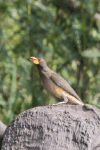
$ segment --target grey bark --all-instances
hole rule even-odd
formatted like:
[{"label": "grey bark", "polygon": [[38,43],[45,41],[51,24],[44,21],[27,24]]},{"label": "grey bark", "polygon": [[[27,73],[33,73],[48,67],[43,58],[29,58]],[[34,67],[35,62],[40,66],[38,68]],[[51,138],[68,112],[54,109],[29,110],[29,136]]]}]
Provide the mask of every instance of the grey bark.
[{"label": "grey bark", "polygon": [[63,104],[61,105],[52,105],[40,107],[33,108],[26,111],[18,115],[8,126],[5,132],[2,144],[2,150],[20,150],[18,149],[25,150],[100,150],[100,110],[95,107],[96,106],[86,105],[69,105]]}]

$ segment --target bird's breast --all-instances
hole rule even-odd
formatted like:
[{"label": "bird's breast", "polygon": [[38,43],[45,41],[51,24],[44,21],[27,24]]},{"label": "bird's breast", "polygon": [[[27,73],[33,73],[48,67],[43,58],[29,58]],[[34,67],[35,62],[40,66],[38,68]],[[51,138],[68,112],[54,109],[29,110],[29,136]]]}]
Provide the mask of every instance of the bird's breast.
[{"label": "bird's breast", "polygon": [[66,94],[63,95],[67,96],[67,97],[69,101],[69,103],[76,104],[75,100],[76,98],[68,93],[68,92],[62,89],[62,88],[55,84],[55,82],[54,82],[50,79],[50,75],[48,74],[45,73],[47,72],[42,72],[42,74],[40,74],[42,81],[44,89],[48,92],[47,93],[54,97],[58,99],[58,101],[64,101],[64,97],[62,96],[62,92]]},{"label": "bird's breast", "polygon": [[43,79],[42,80],[43,85],[44,89],[48,92],[47,93],[56,98],[59,100],[63,100],[63,97],[62,99],[61,93],[62,89],[54,83],[51,79],[45,78]]}]

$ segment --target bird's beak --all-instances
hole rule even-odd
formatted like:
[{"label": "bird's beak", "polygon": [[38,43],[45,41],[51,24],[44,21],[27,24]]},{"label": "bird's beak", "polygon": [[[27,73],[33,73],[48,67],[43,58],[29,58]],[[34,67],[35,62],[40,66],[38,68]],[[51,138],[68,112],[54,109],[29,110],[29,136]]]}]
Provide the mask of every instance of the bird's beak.
[{"label": "bird's beak", "polygon": [[39,60],[35,57],[30,57],[30,61],[36,64],[39,64]]}]

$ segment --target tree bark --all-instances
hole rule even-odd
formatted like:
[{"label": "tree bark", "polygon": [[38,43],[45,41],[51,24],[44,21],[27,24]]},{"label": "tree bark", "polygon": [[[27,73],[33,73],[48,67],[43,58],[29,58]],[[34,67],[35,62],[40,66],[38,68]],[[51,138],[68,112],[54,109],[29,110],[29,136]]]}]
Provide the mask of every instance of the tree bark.
[{"label": "tree bark", "polygon": [[80,105],[72,105],[60,104],[58,105],[51,105],[40,107],[33,108],[26,111],[25,111],[17,116],[8,126],[5,132],[2,144],[2,150],[21,149],[28,150],[92,150],[96,150],[99,145],[99,150],[100,148],[100,110],[96,108],[97,107],[91,105],[87,105],[87,104],[82,106]]}]

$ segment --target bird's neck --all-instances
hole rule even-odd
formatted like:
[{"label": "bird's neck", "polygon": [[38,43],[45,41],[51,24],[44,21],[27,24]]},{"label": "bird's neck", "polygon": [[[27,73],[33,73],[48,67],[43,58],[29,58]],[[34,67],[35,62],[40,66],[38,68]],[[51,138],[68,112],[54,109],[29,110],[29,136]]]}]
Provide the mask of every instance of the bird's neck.
[{"label": "bird's neck", "polygon": [[38,68],[40,72],[43,71],[44,71],[48,70],[48,66],[43,67],[39,65],[37,65],[37,69]]},{"label": "bird's neck", "polygon": [[41,78],[43,76],[48,76],[46,77],[50,76],[50,72],[48,71],[52,70],[47,66],[44,68],[39,68],[38,67]]},{"label": "bird's neck", "polygon": [[37,65],[37,68],[40,70],[44,69],[39,65]]}]

